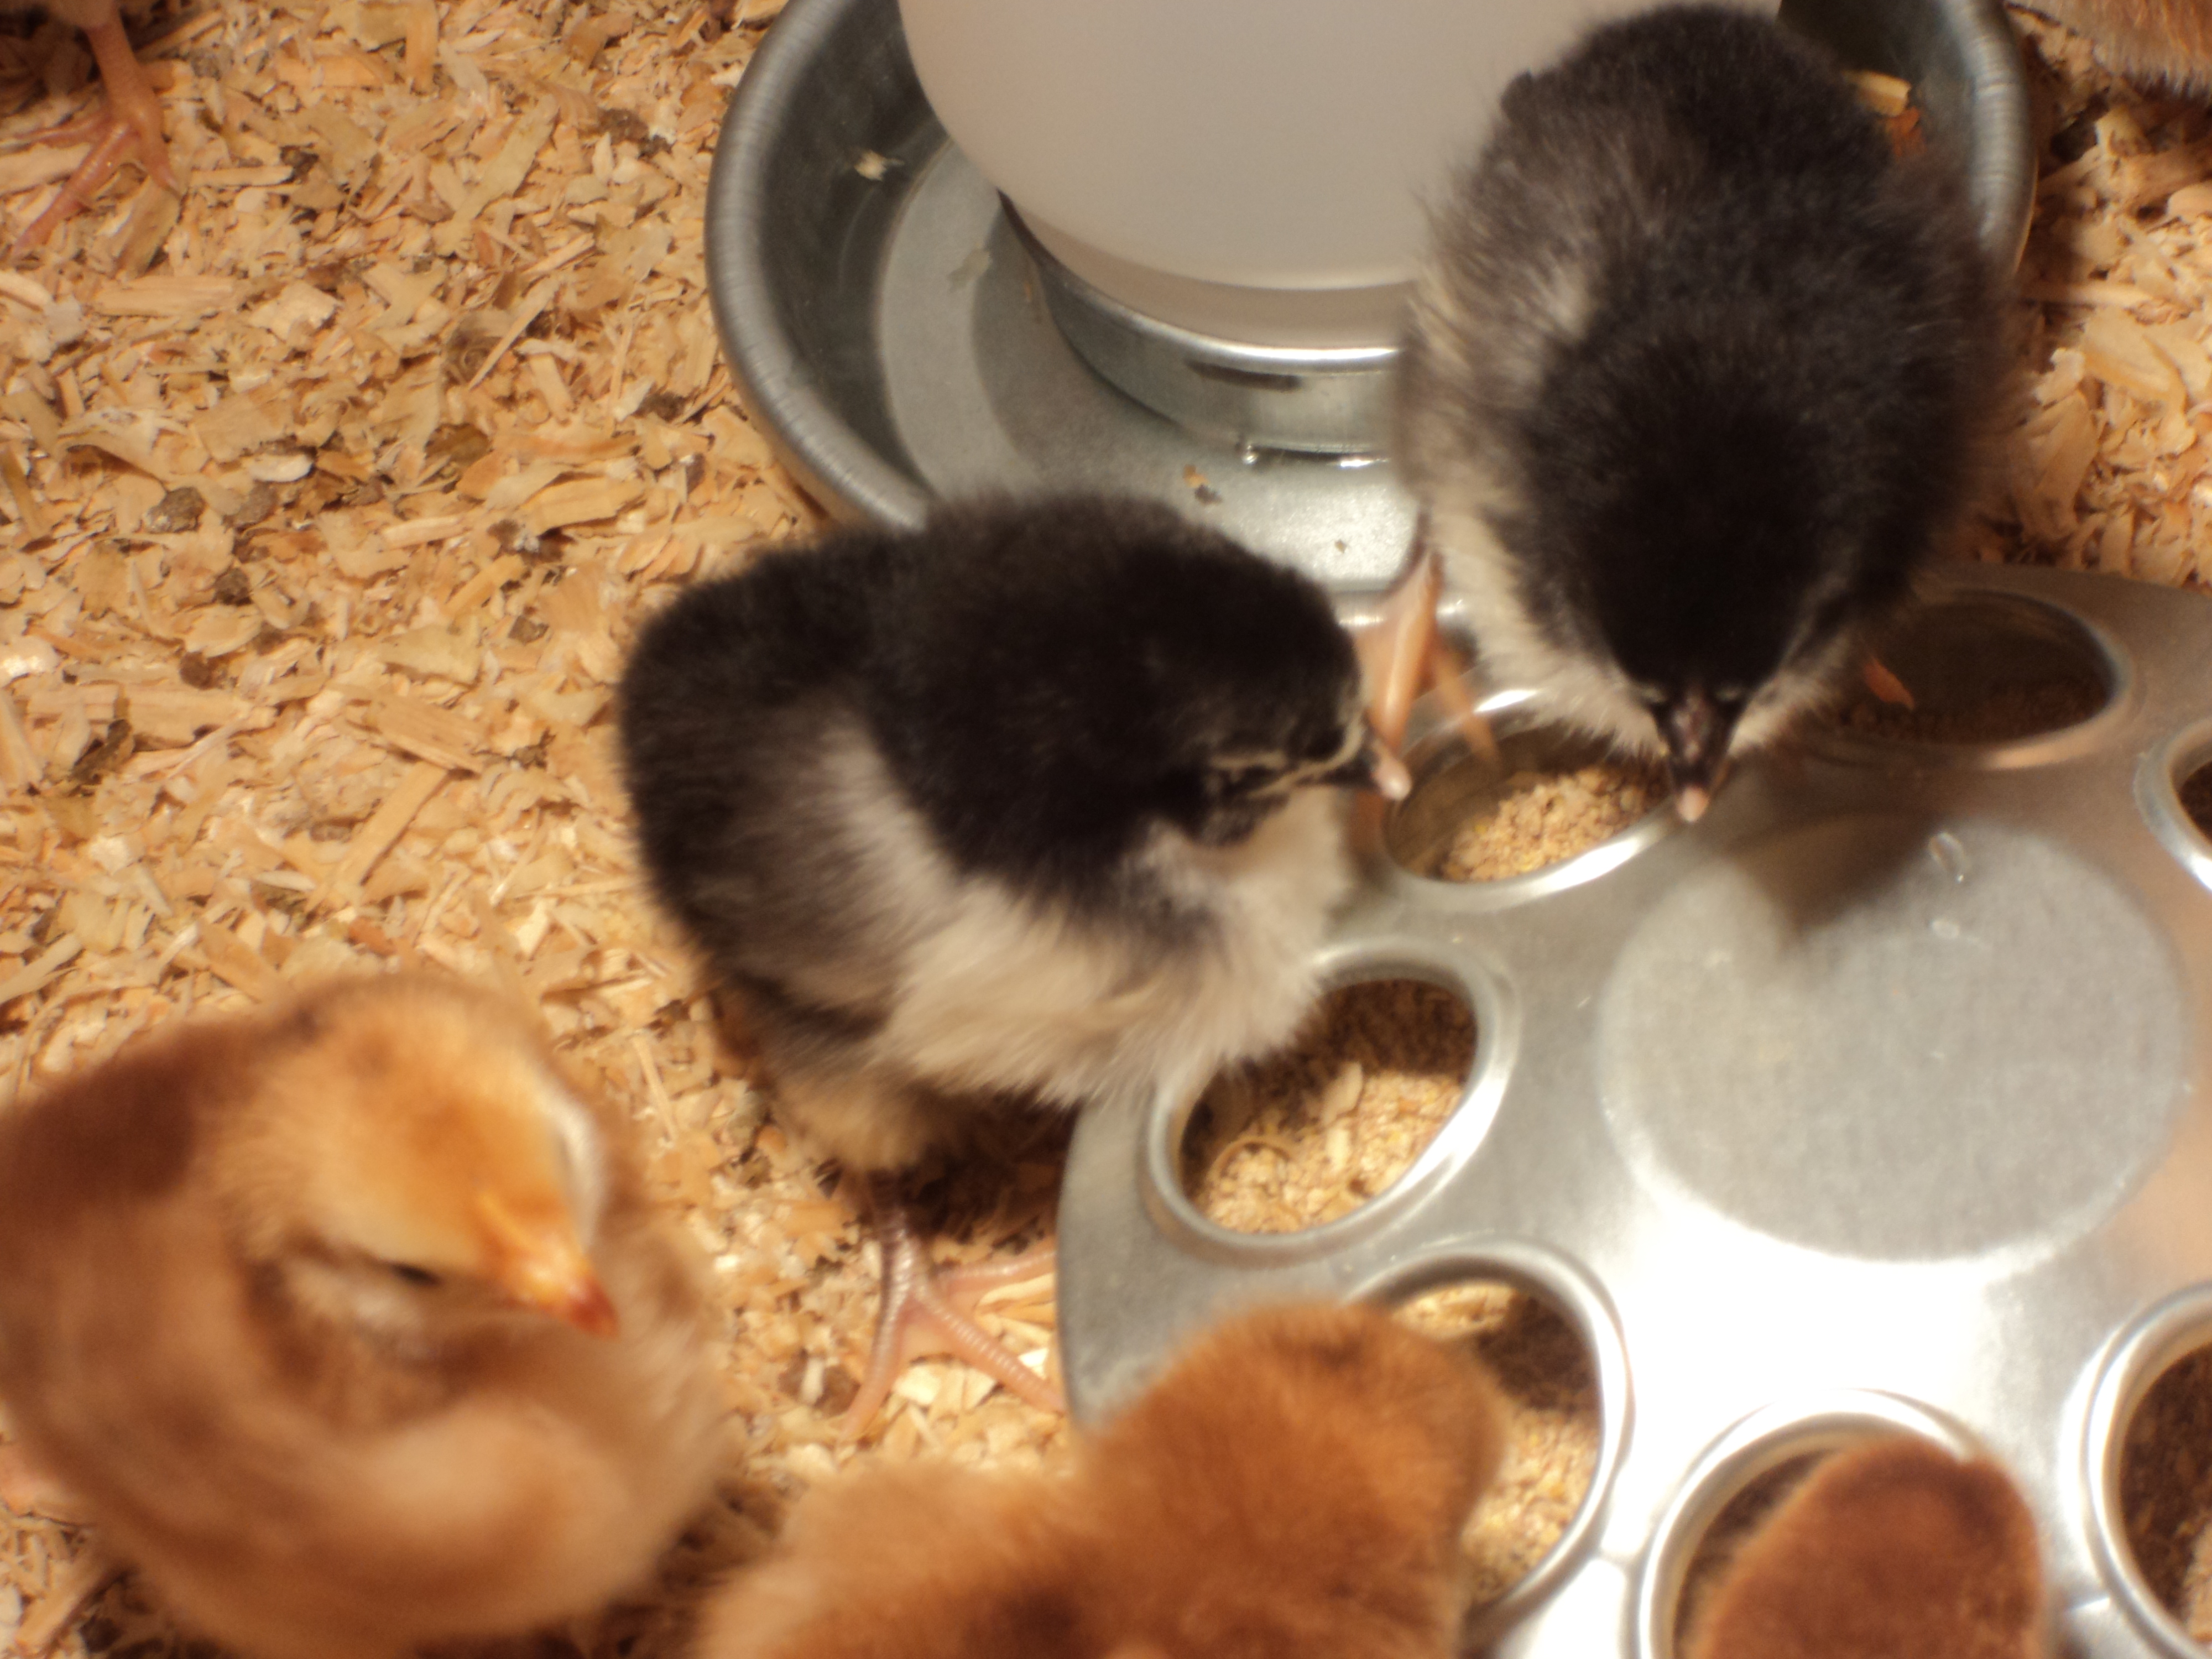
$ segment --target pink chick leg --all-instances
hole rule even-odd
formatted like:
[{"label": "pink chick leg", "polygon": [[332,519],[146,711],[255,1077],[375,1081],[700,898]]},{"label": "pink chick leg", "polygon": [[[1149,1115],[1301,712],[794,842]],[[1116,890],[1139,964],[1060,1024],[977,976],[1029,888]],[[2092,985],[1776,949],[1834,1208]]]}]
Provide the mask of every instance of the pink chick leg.
[{"label": "pink chick leg", "polygon": [[[1406,566],[1384,598],[1380,617],[1362,630],[1356,644],[1369,690],[1368,718],[1380,744],[1391,757],[1402,781],[1400,795],[1411,785],[1404,775],[1401,754],[1413,704],[1424,688],[1433,687],[1446,712],[1474,754],[1495,764],[1499,754],[1490,725],[1468,695],[1458,664],[1437,626],[1436,610],[1442,592],[1442,568],[1423,534],[1418,532]],[[1355,837],[1370,846],[1380,842],[1386,805],[1381,798],[1362,795],[1354,809]]]},{"label": "pink chick leg", "polygon": [[1862,673],[1863,682],[1869,692],[1884,703],[1910,710],[1917,708],[1913,694],[1897,675],[1877,658],[1869,657],[1863,665]]},{"label": "pink chick leg", "polygon": [[1066,1409],[1060,1390],[990,1336],[973,1316],[974,1302],[994,1287],[1036,1277],[1049,1267],[1050,1249],[943,1275],[935,1269],[906,1211],[881,1182],[870,1182],[882,1259],[882,1309],[867,1370],[843,1421],[842,1431],[848,1439],[864,1431],[884,1404],[899,1374],[915,1358],[946,1354],[971,1364],[1039,1409],[1058,1413]]},{"label": "pink chick leg", "polygon": [[88,15],[79,19],[101,71],[107,107],[83,123],[74,123],[47,136],[47,142],[73,142],[79,137],[91,137],[94,148],[40,214],[16,239],[11,254],[39,244],[64,220],[86,206],[122,162],[135,154],[150,177],[172,191],[178,186],[162,137],[161,105],[125,33],[115,0],[99,0]]},{"label": "pink chick leg", "polygon": [[1402,747],[1414,701],[1425,689],[1433,687],[1455,724],[1476,753],[1494,760],[1498,750],[1489,725],[1467,693],[1461,670],[1435,622],[1443,582],[1441,565],[1424,538],[1418,534],[1406,567],[1384,598],[1381,617],[1362,632],[1358,647],[1370,690],[1369,717],[1380,741],[1395,754]]}]

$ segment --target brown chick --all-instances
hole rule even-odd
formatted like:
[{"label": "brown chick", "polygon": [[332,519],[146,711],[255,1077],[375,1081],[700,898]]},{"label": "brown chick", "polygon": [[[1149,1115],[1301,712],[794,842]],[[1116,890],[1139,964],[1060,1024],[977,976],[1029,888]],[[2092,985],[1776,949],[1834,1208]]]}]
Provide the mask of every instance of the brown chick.
[{"label": "brown chick", "polygon": [[1713,1592],[1688,1650],[1689,1659],[2040,1659],[2045,1653],[2043,1597],[2035,1526],[2024,1501],[2004,1474],[1988,1461],[1960,1462],[1942,1448],[1916,1437],[1899,1436],[1839,1451],[1820,1466],[1744,1546]]},{"label": "brown chick", "polygon": [[731,1582],[708,1607],[694,1659],[1444,1659],[1455,1652],[1469,1581],[1460,1533],[1503,1455],[1502,1418],[1494,1387],[1476,1363],[1368,1308],[1300,1304],[1245,1316],[1200,1339],[1140,1399],[1083,1446],[1068,1474],[1013,1477],[929,1465],[880,1468],[813,1494],[799,1510],[775,1556]]},{"label": "brown chick", "polygon": [[2027,0],[2030,9],[2047,15],[2091,40],[2100,62],[2134,81],[2201,97],[2212,91],[2212,0]]},{"label": "brown chick", "polygon": [[[15,254],[42,241],[59,222],[89,204],[94,195],[124,161],[135,155],[149,176],[168,190],[179,188],[163,138],[159,100],[129,43],[122,24],[118,0],[38,0],[53,18],[83,31],[100,69],[107,105],[100,113],[46,135],[46,142],[92,141],[89,153],[39,216],[18,237],[10,252]],[[29,9],[31,0],[0,0],[9,9]]]},{"label": "brown chick", "polygon": [[722,1443],[720,1401],[704,1363],[699,1279],[690,1253],[647,1204],[623,1118],[564,1081],[534,1021],[493,996],[425,976],[335,982],[266,1014],[179,1025],[0,1119],[0,1386],[20,1439],[181,1620],[256,1659],[389,1659],[428,1640],[515,1632],[592,1609],[641,1577],[707,1493]]}]

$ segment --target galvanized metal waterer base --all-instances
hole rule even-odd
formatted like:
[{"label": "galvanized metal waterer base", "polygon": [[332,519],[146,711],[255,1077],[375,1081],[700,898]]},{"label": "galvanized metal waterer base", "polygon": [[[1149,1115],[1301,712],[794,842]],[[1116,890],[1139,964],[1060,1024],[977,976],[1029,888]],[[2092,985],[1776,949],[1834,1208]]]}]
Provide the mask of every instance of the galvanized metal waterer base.
[{"label": "galvanized metal waterer base", "polygon": [[[708,274],[717,323],[749,412],[810,493],[842,515],[898,525],[917,524],[935,498],[981,491],[1101,489],[1152,495],[1327,582],[1380,586],[1399,568],[1410,538],[1414,511],[1386,462],[1370,456],[1295,453],[1236,441],[1239,410],[1253,412],[1252,429],[1282,435],[1308,420],[1371,428],[1381,422],[1373,354],[1319,352],[1309,362],[1185,342],[1164,326],[1116,325],[1109,307],[1076,304],[1072,277],[1039,270],[988,184],[946,137],[921,95],[892,0],[791,0],[738,84],[718,143],[706,215]],[[2025,239],[2035,177],[2023,76],[1999,0],[1784,0],[1783,21],[1832,48],[1844,63],[1910,79],[1933,143],[1960,157],[1987,247],[2008,266]],[[1091,356],[1166,406],[1194,409],[1206,432],[1178,427],[1094,374],[1053,320],[1056,304]],[[1297,411],[1263,414],[1273,383]]]},{"label": "galvanized metal waterer base", "polygon": [[[1086,1115],[1072,1152],[1060,1215],[1060,1338],[1074,1409],[1089,1418],[1128,1394],[1187,1334],[1243,1304],[1304,1296],[1403,1298],[1443,1283],[1503,1279],[1540,1294],[1571,1318],[1595,1359],[1603,1412],[1595,1484],[1562,1543],[1471,1635],[1505,1659],[1666,1659],[1682,1573],[1705,1524],[1748,1479],[1799,1454],[1887,1425],[1991,1451],[2019,1478],[2039,1516],[2059,1626],[2087,1659],[2199,1655],[2149,1594],[2126,1548],[2117,1501],[2119,1445],[2133,1407],[2170,1359],[2212,1337],[2212,846],[2187,820],[2176,785],[2212,757],[2212,600],[2118,580],[2025,569],[1949,574],[1911,637],[1886,655],[1910,684],[1965,699],[2008,678],[2075,677],[2102,695],[2090,719],[2043,737],[1982,747],[1893,742],[1825,729],[1796,757],[1747,765],[1694,827],[1665,810],[1582,857],[1521,878],[1460,887],[1374,866],[1325,957],[1334,981],[1413,975],[1464,997],[1478,1022],[1475,1066],[1455,1115],[1394,1188],[1350,1216],[1293,1236],[1239,1236],[1202,1218],[1177,1183],[1188,1098]],[[1401,817],[1421,841],[1423,792],[1455,787],[1433,763]]]}]

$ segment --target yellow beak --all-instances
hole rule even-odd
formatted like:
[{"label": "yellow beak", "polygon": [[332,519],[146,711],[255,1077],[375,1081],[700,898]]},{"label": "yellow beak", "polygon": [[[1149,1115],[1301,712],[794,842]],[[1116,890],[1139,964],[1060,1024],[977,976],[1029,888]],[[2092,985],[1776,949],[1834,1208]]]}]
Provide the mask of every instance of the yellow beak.
[{"label": "yellow beak", "polygon": [[534,1227],[518,1218],[495,1193],[480,1192],[475,1206],[485,1226],[495,1264],[491,1278],[520,1305],[544,1312],[590,1334],[611,1338],[618,1329],[618,1315],[590,1261],[567,1226]]}]

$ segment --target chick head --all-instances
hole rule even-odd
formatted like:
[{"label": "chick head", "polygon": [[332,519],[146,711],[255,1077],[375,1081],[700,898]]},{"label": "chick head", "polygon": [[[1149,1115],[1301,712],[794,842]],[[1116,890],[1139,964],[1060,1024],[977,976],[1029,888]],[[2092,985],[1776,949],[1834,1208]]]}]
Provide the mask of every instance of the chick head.
[{"label": "chick head", "polygon": [[590,1111],[559,1077],[534,1025],[521,1011],[480,992],[428,977],[395,976],[332,984],[309,994],[278,1019],[262,1057],[243,1158],[248,1253],[295,1268],[297,1279],[368,1323],[434,1329],[526,1312],[553,1317],[593,1335],[612,1334],[617,1316],[589,1255],[605,1198],[602,1135]]},{"label": "chick head", "polygon": [[1304,787],[1364,782],[1378,755],[1363,717],[1359,666],[1350,639],[1318,585],[1156,503],[1113,498],[1070,498],[1007,508],[978,505],[942,510],[930,523],[933,556],[913,564],[884,647],[887,668],[874,710],[896,767],[958,848],[984,864],[1108,864],[1164,824],[1211,848],[1238,844]]},{"label": "chick head", "polygon": [[1909,453],[1912,432],[1861,431],[1798,404],[1814,395],[1772,368],[1775,354],[1729,353],[1725,336],[1752,328],[1741,316],[1708,329],[1704,319],[1635,318],[1567,356],[1540,420],[1547,441],[1530,444],[1537,483],[1513,530],[1544,625],[1611,682],[1620,738],[1665,757],[1678,790],[1694,801],[1717,786],[1728,756],[1761,744],[1818,702],[1844,666],[1863,628],[1899,600],[1947,491],[1923,481]]}]

